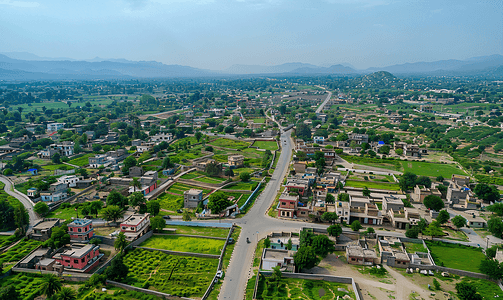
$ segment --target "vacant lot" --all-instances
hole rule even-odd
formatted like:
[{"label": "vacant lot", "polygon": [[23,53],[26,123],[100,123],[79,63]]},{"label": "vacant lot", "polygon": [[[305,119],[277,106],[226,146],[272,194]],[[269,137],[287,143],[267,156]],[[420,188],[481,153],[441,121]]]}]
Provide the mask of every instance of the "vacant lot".
[{"label": "vacant lot", "polygon": [[158,199],[160,203],[161,209],[163,209],[175,212],[176,210],[181,209],[184,207],[183,200],[183,196],[179,195],[173,195],[165,193],[160,195],[157,199]]},{"label": "vacant lot", "polygon": [[481,249],[472,247],[465,246],[458,244],[450,244],[439,242],[426,241],[427,245],[430,250],[436,264],[445,266],[445,267],[462,270],[480,273],[479,267],[481,262],[485,257]]},{"label": "vacant lot", "polygon": [[255,141],[253,144],[254,147],[258,147],[260,149],[269,150],[273,151],[278,149],[278,146],[276,142],[274,141]]},{"label": "vacant lot", "polygon": [[[150,251],[139,249],[135,249],[127,254],[124,259],[124,263],[129,267],[129,272],[127,277],[123,282],[134,286],[146,288],[178,296],[195,298],[196,297],[202,297],[207,288],[211,282],[218,266],[218,259],[199,258],[193,257],[168,255],[158,251]],[[186,265],[183,267],[175,267],[182,260],[186,260]],[[172,271],[174,272],[169,280]]]},{"label": "vacant lot", "polygon": [[378,189],[395,191],[399,191],[400,187],[396,184],[388,183],[375,182],[367,181],[363,181],[347,180],[345,186],[358,188],[362,188],[366,187],[370,189]]},{"label": "vacant lot", "polygon": [[426,162],[404,161],[400,161],[401,165],[402,165],[404,172],[411,172],[417,175],[422,176],[428,176],[437,177],[441,175],[445,178],[451,178],[452,174],[465,175],[467,174],[464,171],[460,169],[454,164],[450,164],[430,163]]},{"label": "vacant lot", "polygon": [[214,146],[226,148],[241,150],[246,148],[249,147],[250,143],[242,141],[235,140],[223,138],[220,138],[215,140],[210,143],[209,144]]},{"label": "vacant lot", "polygon": [[146,241],[139,245],[142,247],[145,247],[159,249],[176,251],[197,253],[212,254],[218,255],[223,247],[225,240],[220,240],[199,238],[189,237],[170,235],[154,235]]}]

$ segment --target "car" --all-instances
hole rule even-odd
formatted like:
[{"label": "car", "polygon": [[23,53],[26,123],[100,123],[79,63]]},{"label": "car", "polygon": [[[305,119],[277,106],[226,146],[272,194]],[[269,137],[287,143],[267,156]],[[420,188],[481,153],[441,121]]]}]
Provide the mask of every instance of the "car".
[{"label": "car", "polygon": [[216,276],[218,278],[222,278],[223,274],[223,272],[224,271],[221,270],[217,271]]},{"label": "car", "polygon": [[171,216],[166,215],[165,214],[162,218],[166,220],[172,219],[169,217]]},{"label": "car", "polygon": [[235,242],[233,238],[231,238],[233,237],[229,238],[228,243],[229,244],[234,244]]},{"label": "car", "polygon": [[183,210],[182,209],[178,209],[177,212],[178,213],[183,213]]}]

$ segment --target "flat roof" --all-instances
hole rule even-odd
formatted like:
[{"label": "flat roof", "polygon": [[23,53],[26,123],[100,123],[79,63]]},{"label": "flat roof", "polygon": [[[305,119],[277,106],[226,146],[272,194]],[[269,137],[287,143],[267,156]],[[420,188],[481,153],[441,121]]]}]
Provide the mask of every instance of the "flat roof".
[{"label": "flat roof", "polygon": [[144,214],[134,214],[129,216],[129,218],[122,222],[121,225],[137,225],[141,222],[146,218],[148,217],[148,213]]},{"label": "flat roof", "polygon": [[74,257],[79,257],[79,258],[83,256],[90,251],[97,247],[99,248],[99,246],[96,246],[92,244],[87,244],[82,247],[73,245],[72,244],[72,248],[64,251],[60,254],[62,255]]},{"label": "flat roof", "polygon": [[282,260],[280,261],[282,261],[286,258],[292,258],[292,257],[291,253],[287,250],[273,249],[267,248],[266,250],[265,248],[264,259]]},{"label": "flat roof", "polygon": [[49,221],[44,221],[40,223],[33,227],[33,229],[47,229],[51,228],[55,226],[59,223],[59,220],[47,220]]}]

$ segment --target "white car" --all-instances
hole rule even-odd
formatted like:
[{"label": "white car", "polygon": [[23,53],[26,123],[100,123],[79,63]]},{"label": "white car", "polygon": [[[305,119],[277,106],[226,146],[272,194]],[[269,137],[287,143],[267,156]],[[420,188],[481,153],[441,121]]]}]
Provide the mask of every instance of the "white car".
[{"label": "white car", "polygon": [[220,279],[220,277],[221,279],[223,275],[223,271],[221,270],[219,270],[218,272],[217,270],[216,277]]}]

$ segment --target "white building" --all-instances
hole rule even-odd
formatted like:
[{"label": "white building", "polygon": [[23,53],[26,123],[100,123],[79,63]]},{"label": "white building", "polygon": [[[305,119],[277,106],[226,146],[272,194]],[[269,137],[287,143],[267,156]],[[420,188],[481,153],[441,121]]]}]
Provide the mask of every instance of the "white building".
[{"label": "white building", "polygon": [[77,182],[80,181],[80,178],[75,175],[65,175],[58,178],[57,181],[61,183],[67,184],[68,187],[76,187]]},{"label": "white building", "polygon": [[65,123],[49,123],[51,124],[47,124],[47,131],[50,132],[54,132],[59,130],[60,129],[64,128]]}]

